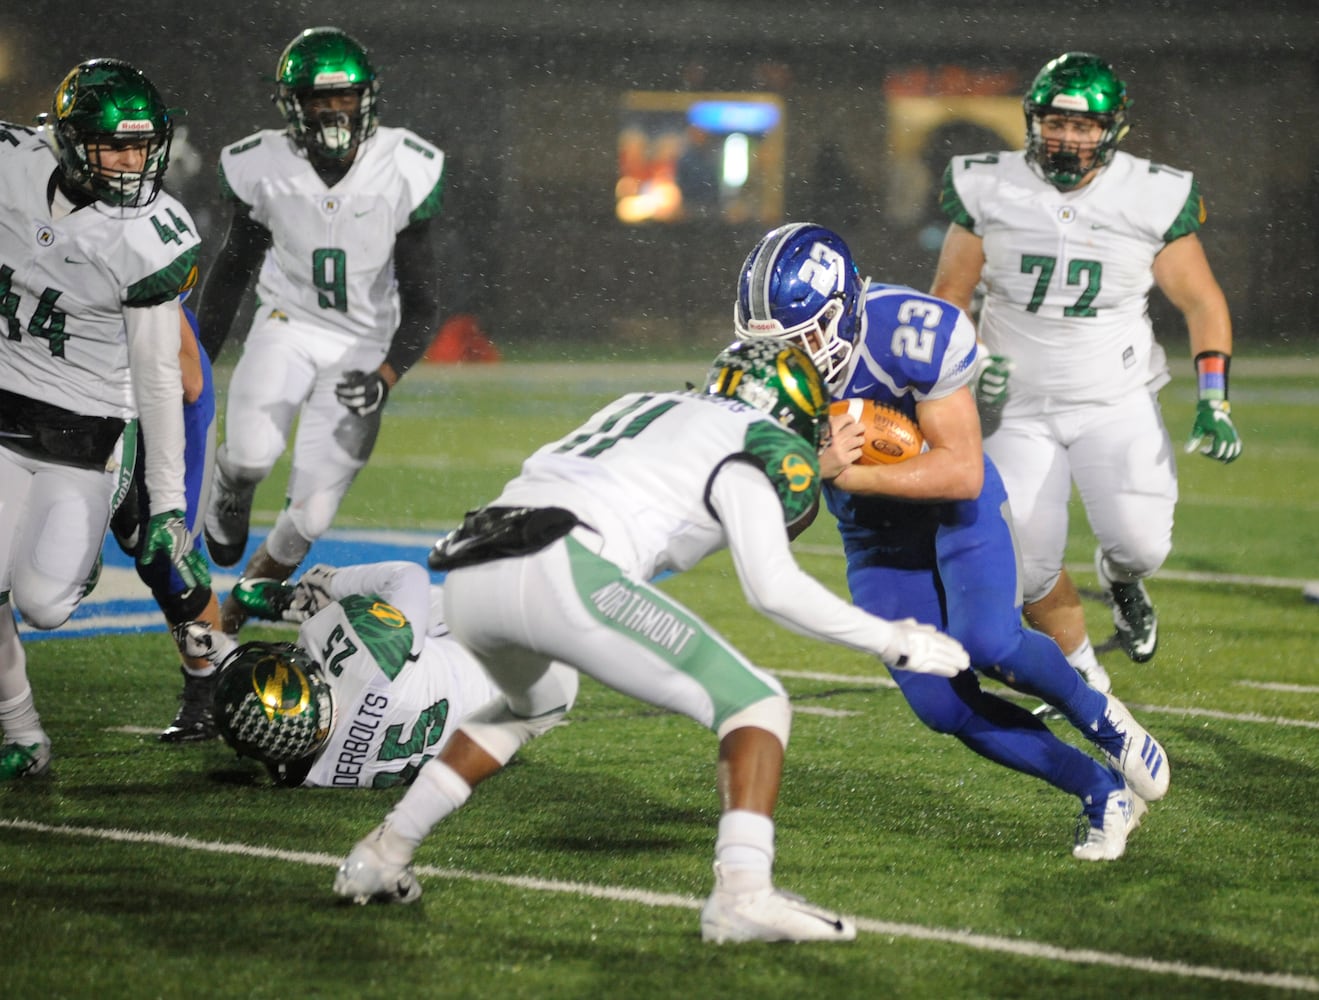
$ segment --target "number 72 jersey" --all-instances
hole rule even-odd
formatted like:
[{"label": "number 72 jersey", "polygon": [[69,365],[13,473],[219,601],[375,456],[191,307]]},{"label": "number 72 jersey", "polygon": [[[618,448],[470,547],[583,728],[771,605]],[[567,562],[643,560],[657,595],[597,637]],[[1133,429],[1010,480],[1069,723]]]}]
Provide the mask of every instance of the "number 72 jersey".
[{"label": "number 72 jersey", "polygon": [[0,388],[86,415],[129,419],[137,413],[130,378],[123,316],[125,308],[159,305],[195,284],[199,241],[193,221],[180,203],[164,192],[143,208],[118,208],[97,201],[55,220],[48,199],[56,162],[45,139],[32,129],[0,122]]},{"label": "number 72 jersey", "polygon": [[1166,381],[1166,357],[1154,340],[1147,310],[1154,258],[1169,242],[1197,231],[1204,219],[1203,203],[1193,175],[1120,152],[1087,186],[1062,192],[1041,178],[1018,151],[955,156],[946,170],[941,205],[951,220],[981,237],[986,261],[981,275],[985,296],[978,333],[992,352],[1013,358],[1012,394],[1015,398],[1053,396],[1075,402],[1104,402],[1131,388]]}]

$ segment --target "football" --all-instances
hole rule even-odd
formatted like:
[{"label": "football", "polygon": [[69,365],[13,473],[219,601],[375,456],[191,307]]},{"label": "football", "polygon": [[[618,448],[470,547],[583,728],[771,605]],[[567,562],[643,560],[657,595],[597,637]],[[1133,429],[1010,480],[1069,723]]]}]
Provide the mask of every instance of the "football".
[{"label": "football", "polygon": [[890,464],[904,461],[926,450],[924,438],[917,424],[903,413],[889,406],[867,399],[854,398],[831,402],[831,414],[845,413],[862,425],[865,435],[861,456],[856,462],[861,465]]}]

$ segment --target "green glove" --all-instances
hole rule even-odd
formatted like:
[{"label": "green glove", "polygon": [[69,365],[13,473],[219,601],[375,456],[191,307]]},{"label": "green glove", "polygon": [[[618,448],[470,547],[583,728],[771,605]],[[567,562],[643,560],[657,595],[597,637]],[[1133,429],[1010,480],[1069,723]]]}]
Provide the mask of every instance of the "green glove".
[{"label": "green glove", "polygon": [[148,522],[146,537],[141,558],[143,563],[150,564],[162,556],[168,560],[180,578],[185,591],[199,586],[204,587],[211,585],[209,568],[204,556],[195,548],[186,523],[184,512],[176,509],[153,515]]},{"label": "green glove", "polygon": [[978,372],[975,383],[975,398],[978,407],[982,409],[999,409],[1006,403],[1009,391],[1008,382],[1014,366],[1009,358],[997,355],[986,355],[977,361]]},{"label": "green glove", "polygon": [[1198,401],[1192,431],[1185,449],[1188,454],[1198,450],[1201,454],[1229,464],[1241,454],[1242,443],[1230,416],[1230,403],[1226,400],[1202,399]]}]

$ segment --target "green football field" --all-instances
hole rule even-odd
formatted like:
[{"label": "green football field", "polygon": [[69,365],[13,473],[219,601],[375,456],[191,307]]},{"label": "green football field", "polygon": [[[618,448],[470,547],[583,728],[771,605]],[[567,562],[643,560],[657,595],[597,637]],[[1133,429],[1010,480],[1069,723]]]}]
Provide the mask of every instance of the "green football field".
[{"label": "green football field", "polygon": [[[172,748],[153,736],[174,714],[179,678],[162,630],[29,643],[29,672],[56,757],[49,776],[0,787],[0,995],[9,1000],[61,997],[971,997],[1258,997],[1319,993],[1319,673],[1315,672],[1319,606],[1303,601],[1301,584],[1319,576],[1319,367],[1310,361],[1236,361],[1232,398],[1247,450],[1231,467],[1183,455],[1174,554],[1149,589],[1160,611],[1161,643],[1156,659],[1138,667],[1115,651],[1102,655],[1119,694],[1168,749],[1173,783],[1116,863],[1085,864],[1070,857],[1077,802],[1039,782],[994,766],[921,726],[874,659],[809,641],[771,625],[747,608],[725,555],[661,584],[783,680],[797,709],[779,810],[777,882],[856,917],[860,932],[854,944],[708,946],[699,940],[698,909],[708,891],[717,811],[713,734],[586,681],[570,722],[531,747],[425,841],[416,859],[425,895],[416,907],[362,908],[340,905],[330,891],[335,864],[401,793],[274,789],[261,771],[216,743]],[[704,358],[684,363],[523,363],[415,370],[392,395],[378,452],[341,509],[340,528],[435,534],[493,495],[533,447],[571,429],[598,404],[630,388],[669,388],[704,379]],[[842,552],[827,514],[795,544],[803,567],[842,593]],[[1182,364],[1163,401],[1175,442],[1190,428],[1193,385]],[[1082,589],[1093,590],[1092,539],[1077,513],[1067,556]],[[269,523],[282,500],[283,465],[257,495],[258,520]],[[1086,605],[1096,641],[1110,634],[1107,610],[1093,598]]]}]

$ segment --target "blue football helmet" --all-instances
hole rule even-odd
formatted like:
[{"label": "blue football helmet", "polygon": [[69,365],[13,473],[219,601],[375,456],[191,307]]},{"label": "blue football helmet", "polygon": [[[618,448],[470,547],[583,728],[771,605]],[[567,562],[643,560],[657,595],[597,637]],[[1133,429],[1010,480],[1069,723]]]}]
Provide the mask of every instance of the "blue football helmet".
[{"label": "blue football helmet", "polygon": [[795,223],[779,227],[762,238],[751,251],[740,271],[734,324],[740,337],[771,337],[791,342],[806,351],[832,390],[845,374],[861,319],[866,285],[860,278],[848,246],[839,235],[828,229],[809,223]]}]

